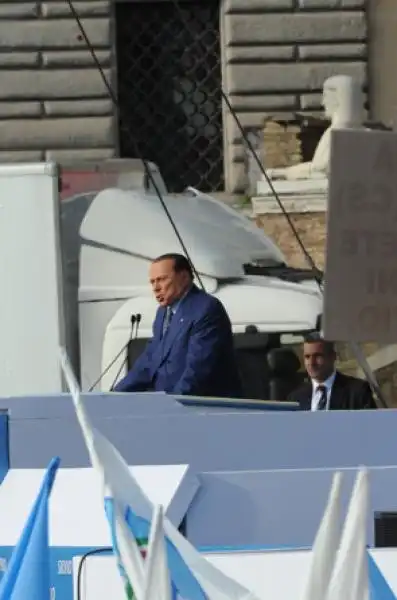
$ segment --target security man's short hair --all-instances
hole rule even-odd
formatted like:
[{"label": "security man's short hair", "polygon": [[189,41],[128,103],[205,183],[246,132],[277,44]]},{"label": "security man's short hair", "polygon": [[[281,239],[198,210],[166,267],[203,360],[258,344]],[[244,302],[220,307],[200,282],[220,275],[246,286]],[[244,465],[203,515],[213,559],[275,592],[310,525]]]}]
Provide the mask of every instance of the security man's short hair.
[{"label": "security man's short hair", "polygon": [[324,339],[319,332],[311,332],[304,337],[304,343],[321,343],[328,354],[335,354],[335,346],[334,342],[327,340]]}]

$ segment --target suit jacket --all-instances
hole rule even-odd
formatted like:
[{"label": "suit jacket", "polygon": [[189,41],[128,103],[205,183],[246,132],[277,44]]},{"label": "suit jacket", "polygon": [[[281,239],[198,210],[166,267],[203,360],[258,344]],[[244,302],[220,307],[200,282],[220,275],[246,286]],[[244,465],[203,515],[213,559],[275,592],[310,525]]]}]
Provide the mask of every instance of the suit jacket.
[{"label": "suit jacket", "polygon": [[[377,408],[369,384],[363,380],[337,372],[331,392],[329,407],[330,410],[346,410],[373,409]],[[311,382],[307,382],[295,390],[289,395],[288,400],[299,403],[301,410],[311,410],[311,404],[313,387]]]},{"label": "suit jacket", "polygon": [[153,326],[153,337],[124,379],[115,386],[114,391],[121,392],[155,390],[180,395],[191,395],[229,397],[241,397],[241,388],[234,351],[231,324],[225,309],[219,300],[193,286],[186,296],[182,299],[164,337],[162,331],[166,309],[159,306]]}]

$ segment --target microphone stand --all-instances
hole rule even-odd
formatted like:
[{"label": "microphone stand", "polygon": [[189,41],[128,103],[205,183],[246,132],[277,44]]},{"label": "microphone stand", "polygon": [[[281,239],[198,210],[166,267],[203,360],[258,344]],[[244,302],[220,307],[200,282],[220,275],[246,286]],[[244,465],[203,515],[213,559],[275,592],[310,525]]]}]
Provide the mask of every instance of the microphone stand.
[{"label": "microphone stand", "polygon": [[[128,350],[127,352],[127,356],[125,360],[121,365],[117,373],[112,385],[109,391],[113,391],[114,385],[115,387],[117,381],[124,366],[124,364],[127,368],[127,372],[128,370]],[[138,335],[139,325],[142,317],[140,313],[136,313],[138,314],[133,315],[134,319],[134,323],[136,323],[135,334],[135,338],[133,339],[137,339]],[[124,348],[128,349],[129,345],[132,340],[133,331],[133,327],[132,316],[131,318],[131,325],[130,338],[126,345],[125,344]]]},{"label": "microphone stand", "polygon": [[[130,319],[131,324],[130,337],[127,343],[123,345],[123,346],[118,353],[107,366],[103,372],[102,372],[98,378],[92,385],[87,392],[92,392],[93,390],[98,384],[114,364],[127,348],[132,338],[133,329],[135,324],[137,320],[137,315],[133,314]],[[122,365],[111,388],[112,389],[124,365],[124,360]]]}]

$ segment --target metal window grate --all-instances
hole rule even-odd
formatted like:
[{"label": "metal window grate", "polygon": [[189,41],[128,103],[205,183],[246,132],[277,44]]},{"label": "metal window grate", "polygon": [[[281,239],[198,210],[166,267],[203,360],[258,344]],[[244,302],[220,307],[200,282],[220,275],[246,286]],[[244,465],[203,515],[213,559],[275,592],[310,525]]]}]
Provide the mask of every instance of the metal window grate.
[{"label": "metal window grate", "polygon": [[181,4],[186,19],[196,35],[196,41],[192,40],[191,35],[183,26],[172,2],[122,2],[116,4],[116,36],[120,132],[120,152],[122,157],[134,157],[134,138],[138,143],[141,154],[157,164],[170,192],[181,192],[189,185],[208,192],[222,190],[224,186],[220,48],[219,35],[219,2],[212,0],[201,0]]}]

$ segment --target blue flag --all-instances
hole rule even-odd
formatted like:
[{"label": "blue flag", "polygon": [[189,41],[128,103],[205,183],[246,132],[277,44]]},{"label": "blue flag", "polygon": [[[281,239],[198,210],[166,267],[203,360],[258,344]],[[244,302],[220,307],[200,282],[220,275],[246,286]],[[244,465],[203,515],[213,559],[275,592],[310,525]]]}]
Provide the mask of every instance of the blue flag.
[{"label": "blue flag", "polygon": [[386,579],[373,558],[368,551],[368,569],[370,588],[370,600],[396,600],[396,597]]},{"label": "blue flag", "polygon": [[44,477],[41,488],[27,520],[18,543],[15,547],[6,572],[3,577],[0,584],[0,600],[25,600],[30,597],[39,600],[50,600],[50,574],[48,528],[48,502],[60,459],[55,457],[51,462]]}]

